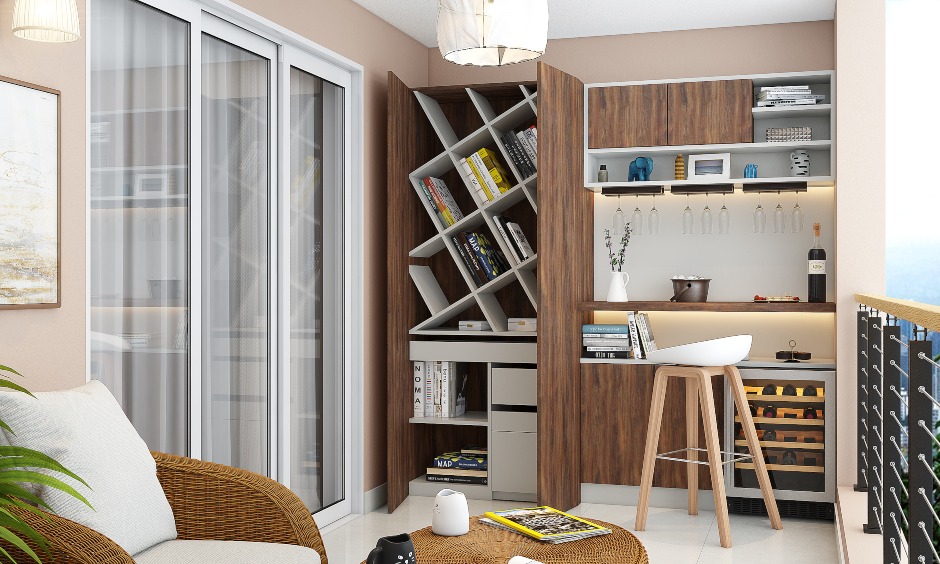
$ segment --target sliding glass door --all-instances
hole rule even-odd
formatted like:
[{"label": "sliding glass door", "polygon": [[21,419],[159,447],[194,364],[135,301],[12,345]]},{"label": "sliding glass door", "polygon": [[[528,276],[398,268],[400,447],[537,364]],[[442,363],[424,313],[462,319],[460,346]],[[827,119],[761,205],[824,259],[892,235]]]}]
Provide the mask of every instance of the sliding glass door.
[{"label": "sliding glass door", "polygon": [[[270,281],[272,266],[269,249],[272,144],[275,139],[272,92],[272,59],[276,59],[276,46],[225,22],[213,21],[212,32],[231,39],[233,43],[204,32],[202,39],[202,181],[205,237],[203,274],[205,281],[204,307],[207,333],[204,342],[202,406],[202,454],[205,459],[265,474],[270,474],[271,335],[273,302]],[[253,49],[237,46],[234,41]]]},{"label": "sliding glass door", "polygon": [[348,271],[358,258],[351,248],[346,210],[350,209],[351,101],[352,74],[285,40],[281,31],[267,35],[242,21],[238,24],[191,0],[92,0],[90,77],[91,105],[89,150],[91,161],[89,258],[92,377],[107,383],[150,448],[200,458],[268,475],[294,489],[322,525],[351,512],[352,415],[348,312],[352,310]]}]

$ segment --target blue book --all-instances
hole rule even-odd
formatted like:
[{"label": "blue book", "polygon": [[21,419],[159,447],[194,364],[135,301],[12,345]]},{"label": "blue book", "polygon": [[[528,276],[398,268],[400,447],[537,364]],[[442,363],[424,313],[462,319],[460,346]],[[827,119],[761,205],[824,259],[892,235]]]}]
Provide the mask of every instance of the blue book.
[{"label": "blue book", "polygon": [[584,324],[582,327],[582,334],[603,334],[607,333],[624,334],[630,334],[630,326],[625,324]]},{"label": "blue book", "polygon": [[466,234],[468,241],[478,258],[478,262],[483,269],[488,279],[491,280],[495,279],[500,273],[498,268],[479,240],[477,234],[468,232]]}]

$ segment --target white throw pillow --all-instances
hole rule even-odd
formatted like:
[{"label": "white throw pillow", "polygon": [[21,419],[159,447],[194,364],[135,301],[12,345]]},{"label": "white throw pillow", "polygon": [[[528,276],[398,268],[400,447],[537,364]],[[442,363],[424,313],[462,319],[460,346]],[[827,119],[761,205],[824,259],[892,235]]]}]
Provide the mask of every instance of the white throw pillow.
[{"label": "white throw pillow", "polygon": [[36,393],[36,400],[21,392],[0,393],[0,417],[15,433],[3,431],[9,444],[36,450],[53,458],[86,481],[91,490],[69,478],[58,475],[84,495],[95,510],[59,490],[46,486],[38,487],[39,496],[59,515],[102,533],[133,555],[159,543],[176,538],[177,534],[173,513],[156,475],[156,464],[147,447],[107,388],[97,380],[68,391]]}]

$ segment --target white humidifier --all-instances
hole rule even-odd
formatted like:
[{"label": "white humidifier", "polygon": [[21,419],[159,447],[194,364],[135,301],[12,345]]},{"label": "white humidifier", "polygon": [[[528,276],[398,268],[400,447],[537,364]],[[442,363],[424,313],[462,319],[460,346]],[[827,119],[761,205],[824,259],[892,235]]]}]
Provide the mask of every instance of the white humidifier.
[{"label": "white humidifier", "polygon": [[432,518],[432,533],[443,536],[459,536],[469,533],[469,512],[467,500],[463,493],[445,488],[436,495]]}]

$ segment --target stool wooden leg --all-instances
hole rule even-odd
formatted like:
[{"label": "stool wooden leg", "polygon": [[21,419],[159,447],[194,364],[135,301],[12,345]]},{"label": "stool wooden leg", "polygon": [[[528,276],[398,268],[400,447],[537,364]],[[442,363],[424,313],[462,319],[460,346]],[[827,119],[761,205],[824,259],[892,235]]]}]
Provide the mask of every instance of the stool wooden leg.
[{"label": "stool wooden leg", "polygon": [[765,462],[761,450],[757,433],[747,402],[746,395],[740,373],[735,366],[725,366],[725,372],[729,380],[729,384],[741,421],[750,453],[753,458],[754,468],[772,527],[777,530],[782,529],[782,523],[773,493],[772,485],[769,479]]},{"label": "stool wooden leg", "polygon": [[645,449],[635,527],[637,531],[644,531],[648,512],[650,493],[652,485],[655,463],[660,435],[661,425],[668,380],[668,376],[658,372],[655,376]]},{"label": "stool wooden leg", "polygon": [[[698,451],[691,449],[699,446],[698,440],[699,436],[699,404],[700,400],[698,379],[694,378],[686,378],[686,421],[687,445],[690,450],[686,451],[689,461],[698,461]],[[698,515],[698,486],[699,464],[687,463],[688,513],[692,515]]]},{"label": "stool wooden leg", "polygon": [[731,540],[729,516],[727,507],[724,481],[715,407],[711,378],[706,371],[700,371],[700,393],[702,398],[704,427],[712,486],[721,546],[729,549],[732,545]]}]

